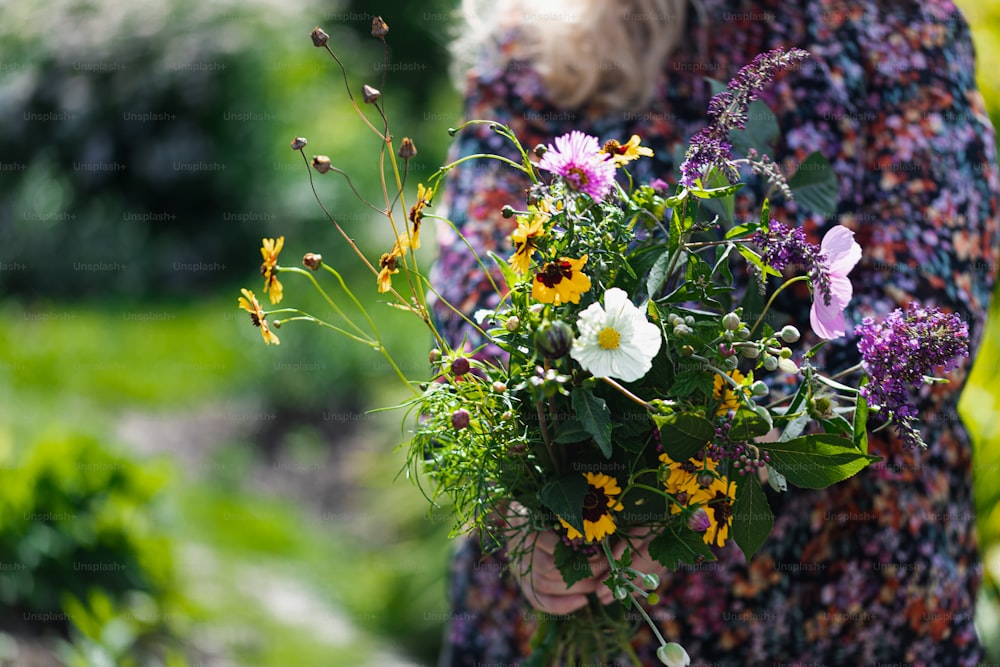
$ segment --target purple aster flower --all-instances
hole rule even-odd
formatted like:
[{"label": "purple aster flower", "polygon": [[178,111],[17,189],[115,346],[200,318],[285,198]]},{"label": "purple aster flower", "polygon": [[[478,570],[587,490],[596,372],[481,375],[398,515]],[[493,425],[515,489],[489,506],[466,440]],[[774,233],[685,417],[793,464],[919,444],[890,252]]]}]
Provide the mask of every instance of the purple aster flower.
[{"label": "purple aster flower", "polygon": [[719,93],[710,100],[707,112],[710,119],[710,124],[693,136],[681,168],[681,184],[690,188],[713,167],[722,172],[732,184],[739,180],[738,172],[732,165],[731,145],[727,140],[730,132],[735,129],[743,129],[747,122],[749,105],[758,97],[761,90],[774,79],[777,74],[790,68],[808,57],[808,52],[795,48],[787,50],[779,49],[760,54],[738,71],[735,77],[729,82],[727,90]]},{"label": "purple aster flower", "polygon": [[577,131],[555,138],[554,147],[549,145],[539,164],[539,168],[555,173],[562,177],[572,189],[585,193],[598,202],[602,201],[609,193],[614,182],[615,172],[615,165],[610,155],[601,151],[601,146],[597,138]]},{"label": "purple aster flower", "polygon": [[946,373],[956,367],[960,359],[968,356],[968,327],[956,313],[947,314],[935,308],[925,308],[913,302],[905,312],[898,308],[880,323],[875,323],[872,318],[866,318],[854,329],[859,338],[858,349],[862,357],[862,366],[870,382],[859,391],[884,420],[893,424],[906,446],[926,446],[915,424],[918,411],[910,399],[913,388],[919,387],[937,368]]}]

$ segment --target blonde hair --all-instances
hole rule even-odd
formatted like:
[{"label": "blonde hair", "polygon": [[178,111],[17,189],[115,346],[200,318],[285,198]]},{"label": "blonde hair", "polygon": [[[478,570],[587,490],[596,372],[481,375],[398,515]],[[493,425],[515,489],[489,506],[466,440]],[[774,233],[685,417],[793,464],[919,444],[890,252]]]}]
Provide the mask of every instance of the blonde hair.
[{"label": "blonde hair", "polygon": [[[514,60],[526,61],[536,69],[545,84],[548,98],[556,106],[568,109],[586,108],[604,111],[617,111],[640,108],[648,104],[666,59],[678,44],[685,24],[688,0],[485,0],[463,0],[464,29],[453,48],[458,64],[469,65],[472,52],[493,49],[485,55],[503,66]],[[510,31],[516,31],[513,52],[500,52],[500,41]]]}]

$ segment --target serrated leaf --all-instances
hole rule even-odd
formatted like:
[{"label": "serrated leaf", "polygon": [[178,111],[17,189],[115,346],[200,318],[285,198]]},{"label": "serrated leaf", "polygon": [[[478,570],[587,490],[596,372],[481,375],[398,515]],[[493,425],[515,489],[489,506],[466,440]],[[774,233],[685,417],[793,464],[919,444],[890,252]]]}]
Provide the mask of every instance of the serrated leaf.
[{"label": "serrated leaf", "polygon": [[754,412],[743,407],[741,407],[737,412],[732,422],[729,436],[732,440],[739,441],[750,441],[757,437],[765,435],[771,430],[772,426]]},{"label": "serrated leaf", "polygon": [[732,536],[748,561],[760,548],[770,534],[773,526],[773,514],[756,475],[746,475],[739,480],[736,491],[736,501],[733,508]]},{"label": "serrated leaf", "polygon": [[577,418],[584,430],[592,436],[606,458],[611,458],[612,452],[611,434],[612,430],[611,414],[604,399],[597,397],[588,389],[578,388],[573,390],[571,398],[571,403]]},{"label": "serrated leaf", "polygon": [[588,557],[581,551],[573,548],[561,540],[556,543],[554,554],[554,562],[568,588],[579,581],[593,576]]},{"label": "serrated leaf", "polygon": [[816,150],[804,160],[795,173],[787,182],[796,201],[801,205],[812,211],[827,217],[835,215],[839,196],[839,189],[838,182],[828,160]]},{"label": "serrated leaf", "polygon": [[715,434],[715,426],[705,418],[690,414],[654,415],[653,418],[660,430],[661,440],[664,450],[672,460],[680,462],[686,461],[703,449]]},{"label": "serrated leaf", "polygon": [[793,438],[788,440],[769,443],[764,447],[770,454],[770,462],[773,467],[785,476],[790,483],[798,487],[814,489],[822,489],[854,475],[872,462],[879,461],[880,457],[870,456],[855,448],[852,440],[828,434],[816,434]]},{"label": "serrated leaf", "polygon": [[681,528],[677,530],[665,530],[648,544],[648,552],[650,557],[672,570],[677,570],[681,563],[694,564],[714,561],[716,558],[709,546],[704,543],[703,535],[685,528]]},{"label": "serrated leaf", "polygon": [[677,398],[684,398],[696,392],[708,395],[713,391],[713,381],[711,376],[701,370],[690,370],[677,373],[671,386],[671,394]]},{"label": "serrated leaf", "polygon": [[539,492],[539,499],[544,505],[582,534],[584,534],[583,517],[583,506],[584,500],[589,490],[589,485],[583,474],[571,474],[552,480],[544,485]]}]

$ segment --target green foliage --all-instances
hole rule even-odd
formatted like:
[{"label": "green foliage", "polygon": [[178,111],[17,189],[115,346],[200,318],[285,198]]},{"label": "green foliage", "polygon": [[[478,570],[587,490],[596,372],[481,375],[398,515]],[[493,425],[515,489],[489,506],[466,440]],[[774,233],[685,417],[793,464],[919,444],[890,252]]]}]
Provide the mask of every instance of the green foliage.
[{"label": "green foliage", "polygon": [[118,600],[131,590],[157,595],[169,593],[173,584],[172,561],[168,541],[157,533],[155,499],[168,479],[165,469],[142,466],[109,452],[92,438],[81,436],[43,438],[21,456],[7,449],[0,475],[0,554],[0,561],[16,563],[16,569],[0,571],[0,598],[8,609],[43,613],[58,610],[66,594],[83,599],[95,588]]}]

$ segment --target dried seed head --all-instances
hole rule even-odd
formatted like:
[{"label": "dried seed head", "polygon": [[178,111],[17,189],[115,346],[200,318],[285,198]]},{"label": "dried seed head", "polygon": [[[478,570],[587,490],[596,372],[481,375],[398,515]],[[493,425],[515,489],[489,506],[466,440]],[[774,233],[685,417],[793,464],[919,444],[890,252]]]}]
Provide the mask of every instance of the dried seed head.
[{"label": "dried seed head", "polygon": [[404,160],[412,159],[418,153],[412,140],[406,136],[402,138],[399,153],[399,157]]},{"label": "dried seed head", "polygon": [[318,26],[311,31],[310,36],[315,46],[320,48],[326,46],[329,40],[329,35]]},{"label": "dried seed head", "polygon": [[322,255],[315,253],[306,253],[303,258],[303,265],[313,271],[317,271],[322,263]]},{"label": "dried seed head", "polygon": [[325,174],[331,170],[331,162],[329,156],[320,155],[318,156],[314,156],[312,160],[312,166],[319,174]]},{"label": "dried seed head", "polygon": [[389,30],[389,26],[383,19],[381,16],[375,16],[372,21],[372,28],[371,33],[374,38],[383,39]]},{"label": "dried seed head", "polygon": [[381,97],[381,92],[377,89],[367,84],[364,84],[362,90],[362,96],[365,103],[371,104],[377,101]]},{"label": "dried seed head", "polygon": [[308,142],[306,138],[302,137],[296,137],[290,142],[291,150],[300,150],[306,146]]}]

